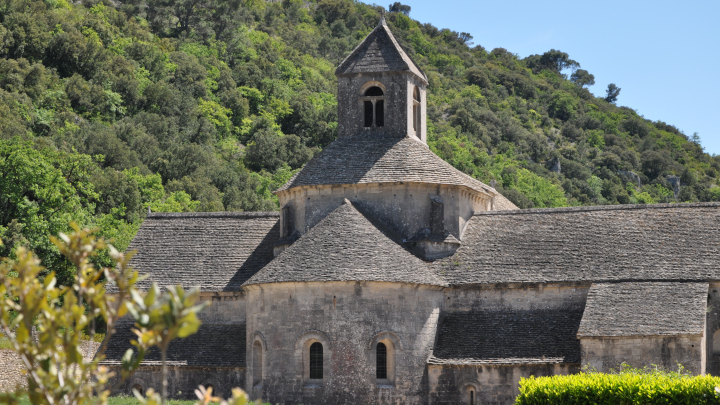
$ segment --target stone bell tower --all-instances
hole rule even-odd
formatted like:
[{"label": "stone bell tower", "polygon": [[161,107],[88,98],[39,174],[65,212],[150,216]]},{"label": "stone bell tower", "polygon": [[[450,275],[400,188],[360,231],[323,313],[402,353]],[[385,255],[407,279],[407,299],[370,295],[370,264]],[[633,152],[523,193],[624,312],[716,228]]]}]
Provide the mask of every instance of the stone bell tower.
[{"label": "stone bell tower", "polygon": [[426,143],[426,87],[428,83],[425,75],[400,46],[389,29],[383,16],[377,27],[345,59],[335,71],[338,81],[338,137],[346,137],[364,134],[383,135],[390,137],[399,137],[412,136]]}]

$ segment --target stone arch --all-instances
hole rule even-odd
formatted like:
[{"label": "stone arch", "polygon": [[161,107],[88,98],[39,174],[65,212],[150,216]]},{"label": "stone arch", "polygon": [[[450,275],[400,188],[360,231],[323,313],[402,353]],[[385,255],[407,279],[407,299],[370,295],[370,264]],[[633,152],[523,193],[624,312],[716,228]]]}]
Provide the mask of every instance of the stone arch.
[{"label": "stone arch", "polygon": [[383,84],[376,81],[369,81],[360,88],[359,106],[362,112],[362,121],[364,129],[372,129],[384,127],[385,119],[385,103],[387,92]]},{"label": "stone arch", "polygon": [[368,346],[368,350],[373,350],[377,343],[383,340],[391,340],[396,350],[402,350],[401,342],[398,336],[394,332],[387,330],[383,330],[376,334],[369,342]]},{"label": "stone arch", "polygon": [[251,387],[261,387],[264,379],[266,358],[265,354],[267,351],[267,346],[266,341],[262,333],[256,331],[253,336],[251,348],[251,357],[249,363],[252,366],[248,377],[251,378]]},{"label": "stone arch", "polygon": [[331,354],[333,346],[331,341],[327,334],[318,330],[308,330],[302,333],[296,341],[295,347],[296,351],[296,357],[299,361],[302,367],[302,372],[303,380],[306,385],[310,385],[317,384],[319,380],[310,378],[310,348],[315,343],[320,343],[322,346],[322,356],[323,376],[322,380],[325,380],[329,377]]},{"label": "stone arch", "polygon": [[360,87],[359,94],[360,96],[364,96],[366,91],[370,88],[373,87],[378,87],[382,90],[384,94],[387,94],[387,91],[385,85],[378,81],[377,81],[372,80],[367,82]]},{"label": "stone arch", "polygon": [[144,380],[139,378],[140,377],[132,377],[128,383],[128,390],[131,395],[133,394],[133,389],[137,390],[142,396],[144,396],[148,388],[149,388]]},{"label": "stone arch", "polygon": [[377,385],[388,385],[392,386],[395,384],[396,372],[396,363],[397,352],[402,349],[400,340],[394,332],[388,331],[383,331],[378,333],[370,340],[368,349],[370,352],[370,361]]},{"label": "stone arch", "polygon": [[478,394],[480,390],[480,385],[478,381],[474,380],[464,380],[459,384],[460,388],[460,392],[461,404],[474,405],[481,404],[478,398]]},{"label": "stone arch", "polygon": [[223,387],[218,379],[214,377],[207,377],[202,380],[203,382],[201,385],[207,389],[211,387],[213,388],[212,393],[213,396],[224,397]]},{"label": "stone arch", "polygon": [[718,355],[716,354],[720,354],[720,329],[719,329],[714,332],[713,337],[713,342],[712,353]]},{"label": "stone arch", "polygon": [[332,347],[332,342],[328,335],[321,331],[317,330],[306,330],[296,339],[295,348],[297,350],[301,349],[304,343],[309,339],[314,339],[323,343],[323,346],[329,349],[333,348]]}]

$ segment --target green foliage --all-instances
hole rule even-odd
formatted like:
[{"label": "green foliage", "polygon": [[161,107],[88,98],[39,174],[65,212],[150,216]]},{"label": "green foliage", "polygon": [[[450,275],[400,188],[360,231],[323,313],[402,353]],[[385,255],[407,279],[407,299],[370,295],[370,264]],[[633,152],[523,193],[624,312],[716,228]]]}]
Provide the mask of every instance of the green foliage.
[{"label": "green foliage", "polygon": [[516,399],[515,405],[546,404],[574,404],[578,405],[595,404],[714,404],[718,402],[714,388],[720,385],[720,378],[713,376],[692,376],[681,372],[667,372],[653,368],[635,369],[625,367],[617,373],[606,374],[594,372],[585,372],[576,375],[522,378],[520,382],[520,394]]},{"label": "green foliage", "polygon": [[[68,231],[67,221],[101,227],[101,234],[124,248],[149,211],[277,210],[279,205],[271,190],[337,137],[337,84],[333,69],[380,20],[381,7],[348,0],[319,0],[310,7],[301,1],[182,0],[103,2],[11,0],[0,6],[0,236],[9,241],[0,254],[13,256],[15,247],[27,243],[65,285],[74,273],[46,236]],[[566,53],[554,50],[522,59],[502,47],[488,52],[481,45],[471,47],[472,36],[412,20],[409,6],[393,2],[385,18],[398,40],[429,78],[427,121],[430,148],[458,169],[501,190],[519,206],[528,207],[644,202],[719,201],[720,160],[704,153],[698,137],[690,138],[671,125],[646,120],[631,109],[614,105],[620,88],[612,87],[606,97],[595,97],[586,89],[595,79]],[[688,173],[676,198],[667,178]],[[641,184],[627,189],[628,172],[635,173]],[[100,255],[97,262],[108,265],[111,258]]]}]

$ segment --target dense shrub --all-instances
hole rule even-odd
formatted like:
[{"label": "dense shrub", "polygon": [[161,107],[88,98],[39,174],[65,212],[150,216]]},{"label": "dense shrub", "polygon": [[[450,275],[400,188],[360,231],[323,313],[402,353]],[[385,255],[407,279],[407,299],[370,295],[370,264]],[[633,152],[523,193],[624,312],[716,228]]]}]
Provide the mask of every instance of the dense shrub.
[{"label": "dense shrub", "polygon": [[715,394],[715,387],[720,386],[720,377],[710,376],[692,376],[682,372],[668,372],[653,368],[637,369],[625,368],[616,373],[608,373],[586,372],[574,375],[562,376],[523,378],[520,383],[520,394],[516,400],[515,405],[553,404],[558,405],[615,404],[719,404],[720,400]]}]

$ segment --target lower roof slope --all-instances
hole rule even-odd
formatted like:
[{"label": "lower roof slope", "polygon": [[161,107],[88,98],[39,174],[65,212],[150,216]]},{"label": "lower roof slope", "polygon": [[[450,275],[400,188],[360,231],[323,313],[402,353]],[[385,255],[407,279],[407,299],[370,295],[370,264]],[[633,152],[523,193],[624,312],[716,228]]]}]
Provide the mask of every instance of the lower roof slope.
[{"label": "lower roof slope", "polygon": [[279,237],[279,213],[245,213],[219,212],[215,213],[154,213],[147,216],[127,251],[137,250],[137,254],[131,259],[131,265],[143,275],[149,275],[148,279],[140,282],[140,288],[147,288],[153,280],[162,286],[179,284],[186,288],[198,286],[206,292],[239,291],[241,284],[273,259],[273,244]]},{"label": "lower roof slope", "polygon": [[720,204],[716,203],[688,204],[636,205],[480,212],[469,221],[462,239],[463,243],[454,256],[435,262],[434,267],[451,284],[465,284],[629,281],[634,280],[720,280]]},{"label": "lower roof slope", "polygon": [[593,284],[589,291],[585,310],[578,333],[579,337],[678,335],[702,335],[704,331],[709,284],[705,282],[626,282],[622,283],[603,283]]},{"label": "lower roof slope", "polygon": [[[173,366],[200,367],[246,367],[246,351],[245,344],[246,324],[223,324],[203,323],[196,333],[185,338],[172,341],[168,349],[168,365]],[[108,343],[106,359],[101,363],[111,365],[119,365],[124,354],[131,346],[130,341],[138,338],[132,331],[133,321],[124,321],[116,326],[117,331]],[[142,365],[149,366],[161,365],[161,357],[158,349],[154,346],[145,355]]]},{"label": "lower roof slope", "polygon": [[300,186],[404,182],[413,182],[464,186],[484,194],[498,195],[493,188],[456,169],[436,155],[424,143],[409,137],[391,137],[384,135],[371,135],[361,134],[356,136],[339,138],[314,157],[306,166],[277,191],[280,191]]},{"label": "lower roof slope", "polygon": [[464,312],[446,314],[440,326],[436,348],[429,360],[429,364],[463,364],[467,365],[516,364],[580,363],[580,343],[576,336],[582,315],[582,308],[572,309],[546,309],[516,310],[512,309]]},{"label": "lower roof slope", "polygon": [[346,200],[342,204],[261,270],[247,281],[244,285],[287,282],[338,281],[375,281],[412,283],[443,286],[447,284],[431,270],[427,264],[400,246],[356,209],[350,201]]}]

